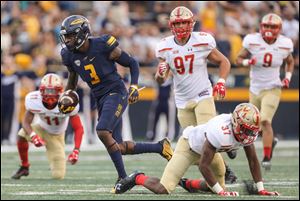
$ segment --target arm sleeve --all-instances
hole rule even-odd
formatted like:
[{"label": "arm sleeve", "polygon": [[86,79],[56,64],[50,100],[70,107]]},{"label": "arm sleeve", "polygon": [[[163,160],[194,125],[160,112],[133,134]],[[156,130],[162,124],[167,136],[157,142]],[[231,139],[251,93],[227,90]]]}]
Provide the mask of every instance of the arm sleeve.
[{"label": "arm sleeve", "polygon": [[67,67],[69,72],[73,72],[74,71],[70,62],[69,61],[68,50],[65,48],[64,47],[61,51],[62,62],[64,66],[65,65]]},{"label": "arm sleeve", "polygon": [[107,53],[109,53],[118,46],[119,46],[119,44],[117,40],[114,36],[109,35],[105,35],[104,34],[103,39],[105,43],[105,50],[103,50]]},{"label": "arm sleeve", "polygon": [[136,85],[138,84],[139,70],[139,63],[132,57],[125,52],[123,50],[120,56],[116,61],[118,63],[123,66],[131,68],[130,69],[131,79],[131,83],[132,85]]},{"label": "arm sleeve", "polygon": [[74,115],[76,116],[71,116],[70,118],[70,122],[75,134],[74,135],[74,144],[75,144],[74,148],[76,149],[80,149],[82,138],[82,137],[84,133],[83,127],[80,119],[79,115]]}]

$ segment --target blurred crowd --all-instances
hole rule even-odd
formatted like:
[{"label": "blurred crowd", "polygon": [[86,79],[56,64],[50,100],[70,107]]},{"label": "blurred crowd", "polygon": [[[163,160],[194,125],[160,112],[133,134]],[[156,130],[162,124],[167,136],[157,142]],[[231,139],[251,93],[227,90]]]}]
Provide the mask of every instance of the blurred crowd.
[{"label": "blurred crowd", "polygon": [[[59,39],[60,26],[63,19],[70,15],[78,14],[86,16],[90,21],[93,35],[110,34],[114,35],[119,41],[121,48],[129,53],[139,61],[141,68],[147,69],[140,74],[150,79],[148,85],[153,85],[152,80],[157,62],[155,55],[155,46],[162,38],[171,34],[168,25],[168,16],[175,7],[181,5],[188,7],[194,14],[196,22],[195,31],[203,31],[211,33],[216,39],[218,49],[231,61],[233,69],[237,67],[233,62],[242,46],[242,39],[246,34],[258,31],[261,17],[266,14],[272,12],[280,15],[283,21],[282,34],[292,39],[294,43],[295,70],[299,70],[299,1],[224,1],[218,2],[206,1],[123,1],[38,1],[3,1],[1,5],[1,108],[1,142],[9,139],[9,134],[14,126],[11,119],[14,114],[18,114],[19,123],[14,127],[19,127],[24,114],[24,98],[27,93],[36,89],[42,76],[49,72],[55,72],[65,77],[67,76],[67,69],[62,65],[60,55],[61,45]],[[93,107],[92,101],[86,107]],[[83,89],[88,90],[86,86],[82,84]]]}]

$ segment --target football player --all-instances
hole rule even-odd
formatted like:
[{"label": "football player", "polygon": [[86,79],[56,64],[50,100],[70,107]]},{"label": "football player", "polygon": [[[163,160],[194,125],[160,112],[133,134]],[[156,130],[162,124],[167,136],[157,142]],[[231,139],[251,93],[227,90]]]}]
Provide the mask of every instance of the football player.
[{"label": "football player", "polygon": [[[292,40],[280,34],[282,26],[282,20],[278,15],[271,13],[264,16],[261,21],[260,28],[260,33],[247,34],[243,41],[243,48],[240,52],[236,61],[237,65],[250,66],[250,102],[258,107],[261,113],[261,123],[263,143],[263,152],[264,156],[262,161],[262,165],[266,170],[270,170],[271,164],[272,153],[277,141],[277,139],[273,137],[272,120],[280,102],[281,88],[288,88],[292,75],[294,67],[294,62],[292,54],[293,50],[293,45]],[[281,82],[280,78],[280,66],[285,63],[285,77]]]},{"label": "football player", "polygon": [[[105,146],[111,158],[118,173],[118,180],[127,176],[123,163],[122,154],[159,153],[169,161],[173,152],[169,140],[166,138],[156,143],[137,143],[130,141],[123,141],[121,132],[122,126],[122,115],[128,103],[131,104],[137,102],[139,95],[138,85],[139,65],[136,60],[118,47],[119,43],[115,37],[111,35],[105,35],[98,37],[90,37],[91,33],[89,21],[83,16],[77,15],[73,15],[66,18],[62,23],[60,33],[61,42],[66,46],[61,50],[62,62],[67,66],[69,73],[68,83],[66,89],[75,89],[77,85],[78,75],[88,84],[96,100],[98,111],[98,121],[96,129],[99,138]],[[120,76],[117,71],[116,62],[125,67],[129,67],[131,76],[131,84],[128,91],[126,88]]]},{"label": "football player", "polygon": [[[169,26],[173,35],[162,39],[156,49],[156,55],[159,61],[155,78],[160,85],[165,82],[170,71],[172,72],[174,84],[175,98],[176,107],[178,108],[178,119],[182,128],[186,128],[187,126],[203,124],[216,115],[216,109],[213,96],[216,96],[218,100],[225,98],[225,82],[230,70],[230,62],[222,53],[217,50],[215,39],[209,33],[201,32],[193,32],[193,28],[195,23],[192,12],[187,7],[179,6],[174,9],[170,15]],[[209,79],[207,69],[207,61],[217,64],[220,68],[219,75],[219,80],[213,88]],[[237,178],[230,169],[226,167],[227,171],[226,176],[227,183],[231,183],[235,182]],[[221,157],[217,157],[220,163],[224,161]]]},{"label": "football player", "polygon": [[[257,108],[252,103],[242,103],[237,105],[232,114],[222,114],[210,119],[207,123],[196,126],[190,126],[185,129],[176,146],[172,159],[168,162],[161,179],[147,176],[143,173],[136,171],[118,183],[117,193],[123,193],[130,189],[136,185],[141,185],[155,193],[160,194],[168,194],[175,190],[178,183],[186,189],[190,191],[194,189],[205,191],[211,191],[221,196],[239,196],[238,192],[227,191],[225,187],[225,168],[224,163],[216,163],[213,160],[217,152],[225,152],[243,147],[249,164],[249,168],[258,190],[258,195],[279,195],[278,192],[270,192],[264,189],[259,162],[255,151],[255,147],[253,143],[256,139],[259,133],[260,123],[260,114]],[[205,180],[186,180],[182,183],[181,178],[190,166],[200,158],[199,169]]]},{"label": "football player", "polygon": [[[74,130],[74,148],[72,153],[68,156],[68,160],[73,166],[78,160],[79,154],[83,133],[84,133],[82,124],[79,116],[77,113],[79,109],[79,105],[76,106],[75,110],[68,114],[61,114],[58,108],[58,100],[63,91],[63,81],[58,75],[50,73],[44,76],[39,87],[39,91],[33,91],[26,95],[25,102],[26,111],[22,126],[23,127],[18,133],[17,146],[21,162],[21,166],[17,172],[12,177],[12,179],[19,179],[23,176],[29,176],[29,168],[30,164],[28,158],[29,141],[37,147],[45,146],[47,156],[52,174],[52,178],[57,179],[63,179],[65,175],[66,170],[65,153],[64,149],[65,145],[64,138],[64,134],[68,124],[69,120]],[[37,122],[33,123],[33,120],[36,115],[38,118]]]}]

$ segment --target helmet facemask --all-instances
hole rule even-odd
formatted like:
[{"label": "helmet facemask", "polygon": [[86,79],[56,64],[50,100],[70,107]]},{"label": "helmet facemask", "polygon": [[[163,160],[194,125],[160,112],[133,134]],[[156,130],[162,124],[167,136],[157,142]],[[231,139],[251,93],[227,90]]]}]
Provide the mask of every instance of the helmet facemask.
[{"label": "helmet facemask", "polygon": [[60,96],[63,91],[63,86],[62,81],[59,76],[58,76],[54,74],[47,74],[47,75],[43,77],[41,84],[39,89],[42,97],[42,101],[44,106],[48,109],[51,110],[55,108],[58,102]]},{"label": "helmet facemask", "polygon": [[[171,13],[170,15],[169,26],[173,34],[176,38],[177,39],[182,40],[180,39],[185,38],[189,37],[193,30],[195,23],[193,19],[193,13],[188,9],[186,7],[180,6],[181,7],[176,7]],[[181,26],[177,26],[180,24],[181,22]]]},{"label": "helmet facemask", "polygon": [[260,25],[260,32],[263,38],[266,42],[270,43],[275,40],[276,40],[281,31],[282,25],[282,21],[280,17],[278,15],[274,14],[269,14],[265,16],[264,16]]}]

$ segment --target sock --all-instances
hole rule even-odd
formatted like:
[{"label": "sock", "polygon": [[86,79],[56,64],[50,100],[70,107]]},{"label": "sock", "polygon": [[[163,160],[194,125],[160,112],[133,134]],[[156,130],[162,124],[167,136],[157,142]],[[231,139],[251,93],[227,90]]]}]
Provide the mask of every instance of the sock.
[{"label": "sock", "polygon": [[134,147],[133,155],[134,154],[149,153],[161,153],[163,148],[161,144],[159,143],[136,143]]},{"label": "sock", "polygon": [[117,151],[110,153],[109,154],[114,164],[114,165],[117,170],[119,177],[123,179],[124,178],[127,176],[124,166],[124,165],[121,153],[118,149]]},{"label": "sock", "polygon": [[203,180],[197,179],[199,180],[187,180],[186,183],[186,187],[189,189],[199,190],[206,191],[208,190],[208,187],[205,181]]},{"label": "sock", "polygon": [[21,165],[24,167],[28,167],[30,166],[28,158],[28,153],[29,145],[27,141],[23,141],[19,140],[17,142],[17,146],[19,154],[20,159],[21,161]]},{"label": "sock", "polygon": [[139,174],[138,176],[137,174],[135,181],[136,185],[142,185],[143,186],[145,182],[149,177],[143,174]]},{"label": "sock", "polygon": [[271,149],[273,148],[269,147],[264,147],[264,156],[268,158],[269,160],[271,157]]}]

